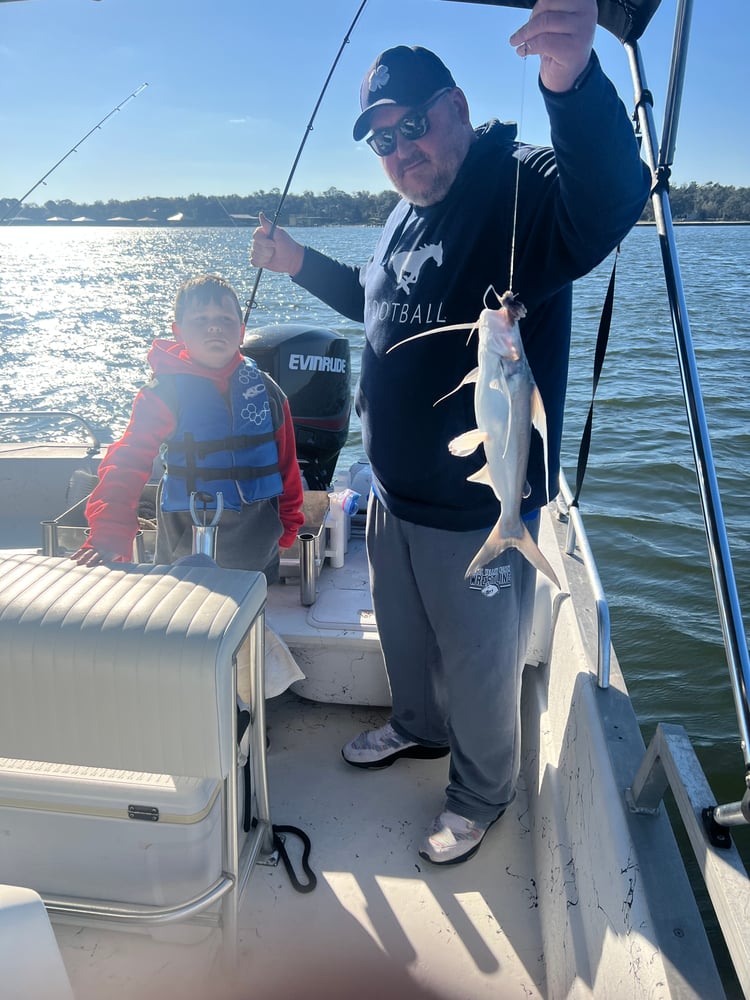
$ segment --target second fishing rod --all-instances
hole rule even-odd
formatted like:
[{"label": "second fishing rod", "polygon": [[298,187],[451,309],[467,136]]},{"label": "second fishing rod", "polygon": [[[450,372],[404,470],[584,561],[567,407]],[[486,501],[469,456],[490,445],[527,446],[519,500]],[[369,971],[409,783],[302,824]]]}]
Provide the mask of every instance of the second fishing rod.
[{"label": "second fishing rod", "polygon": [[[295,157],[272,221],[269,236],[273,236],[281,210],[289,190],[307,140],[312,131],[315,119],[336,67],[356,25],[366,6],[368,0],[362,0],[350,25],[341,43],[316,102]],[[263,268],[259,268],[257,272],[250,296],[246,303],[243,321],[246,325],[254,303]]]}]

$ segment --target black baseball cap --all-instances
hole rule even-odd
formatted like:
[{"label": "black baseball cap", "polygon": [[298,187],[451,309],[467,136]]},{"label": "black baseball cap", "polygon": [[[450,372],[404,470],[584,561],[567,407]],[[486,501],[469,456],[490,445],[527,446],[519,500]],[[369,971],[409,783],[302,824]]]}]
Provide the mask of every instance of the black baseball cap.
[{"label": "black baseball cap", "polygon": [[438,90],[457,87],[453,76],[437,55],[424,47],[400,45],[383,51],[375,60],[363,79],[360,91],[361,113],[354,124],[353,136],[356,141],[363,139],[369,131],[369,116],[374,108],[389,105],[401,105],[415,108],[427,102]]}]

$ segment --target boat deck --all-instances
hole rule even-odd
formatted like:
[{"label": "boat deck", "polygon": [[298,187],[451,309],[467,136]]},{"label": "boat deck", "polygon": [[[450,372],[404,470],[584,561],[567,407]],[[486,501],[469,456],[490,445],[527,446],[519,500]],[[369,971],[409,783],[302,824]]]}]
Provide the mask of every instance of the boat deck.
[{"label": "boat deck", "polygon": [[[78,1000],[100,1000],[105,983],[107,998],[206,997],[291,997],[369,996],[369,989],[393,987],[397,997],[483,998],[544,997],[544,963],[537,907],[532,844],[526,819],[526,798],[522,787],[513,806],[489,833],[479,853],[466,864],[442,868],[428,864],[417,855],[426,827],[442,806],[448,761],[400,761],[388,770],[364,771],[345,764],[339,748],[352,734],[386,719],[384,711],[310,702],[288,692],[267,704],[269,778],[273,823],[300,827],[311,839],[310,863],[317,877],[317,888],[305,895],[295,890],[282,863],[255,866],[244,894],[240,922],[240,955],[237,976],[220,964],[215,930],[201,943],[156,942],[142,935],[55,924],[55,932]],[[285,843],[301,882],[306,882],[300,864],[301,842],[289,834]],[[165,939],[180,932],[161,931]]]},{"label": "boat deck", "polygon": [[255,867],[242,920],[242,961],[257,982],[274,984],[279,977],[279,941],[292,946],[305,982],[330,976],[332,962],[360,976],[368,966],[401,975],[445,998],[542,997],[544,984],[543,950],[537,916],[533,852],[526,821],[526,798],[522,791],[502,821],[490,830],[479,854],[463,865],[436,867],[417,855],[425,830],[442,807],[448,769],[447,758],[434,761],[401,761],[386,770],[367,771],[346,765],[340,754],[340,746],[359,730],[380,724],[387,716],[381,712],[305,702],[288,693],[269,705],[269,764],[274,822],[305,828],[312,840],[311,861],[319,877],[317,889],[305,897],[291,890],[285,870]]}]

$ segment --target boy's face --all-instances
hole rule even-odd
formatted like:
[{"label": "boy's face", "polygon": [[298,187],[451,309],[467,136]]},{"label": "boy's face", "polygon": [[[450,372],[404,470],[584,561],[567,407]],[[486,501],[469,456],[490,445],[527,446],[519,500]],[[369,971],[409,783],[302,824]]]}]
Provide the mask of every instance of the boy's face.
[{"label": "boy's face", "polygon": [[181,322],[172,324],[172,331],[175,337],[183,342],[188,353],[193,360],[207,367],[218,369],[223,367],[231,361],[240,346],[244,332],[244,327],[238,314],[236,304],[230,295],[224,295],[218,302],[213,300],[205,303],[188,303],[185,307]]}]

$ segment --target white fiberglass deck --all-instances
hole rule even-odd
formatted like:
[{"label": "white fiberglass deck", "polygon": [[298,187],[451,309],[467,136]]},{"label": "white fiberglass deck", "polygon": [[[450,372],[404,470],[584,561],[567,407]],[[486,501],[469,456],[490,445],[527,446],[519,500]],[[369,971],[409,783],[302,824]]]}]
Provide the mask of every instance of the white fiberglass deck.
[{"label": "white fiberglass deck", "polygon": [[[378,982],[394,998],[430,996],[467,1000],[544,997],[544,965],[524,789],[501,821],[491,829],[478,855],[464,865],[435,868],[417,857],[426,826],[441,807],[448,761],[400,761],[388,770],[364,771],[345,765],[339,749],[352,733],[381,722],[385,714],[376,710],[307,702],[288,692],[267,704],[271,801],[273,823],[301,827],[312,841],[311,864],[319,881],[313,892],[303,895],[294,890],[283,864],[255,867],[244,895],[240,925],[240,958],[237,978],[218,961],[214,931],[200,944],[159,944],[139,935],[54,925],[77,1000],[99,1000],[104,982],[107,998],[167,998],[244,997],[267,998],[369,996]],[[286,844],[302,881],[299,839],[287,835]]]},{"label": "white fiberglass deck", "polygon": [[427,826],[442,807],[448,761],[399,761],[390,768],[371,772],[348,766],[340,756],[340,745],[361,729],[380,724],[386,716],[376,711],[302,702],[288,694],[269,707],[270,740],[269,768],[274,822],[298,825],[309,832],[313,845],[312,862],[319,877],[317,889],[305,896],[292,892],[284,869],[254,869],[242,921],[243,964],[270,987],[280,974],[279,942],[293,943],[298,976],[329,976],[339,963],[344,970],[376,969],[385,962],[446,998],[531,997],[543,995],[544,971],[530,836],[525,822],[526,800],[523,790],[501,821],[490,830],[478,855],[461,866],[435,867],[417,856]]}]

